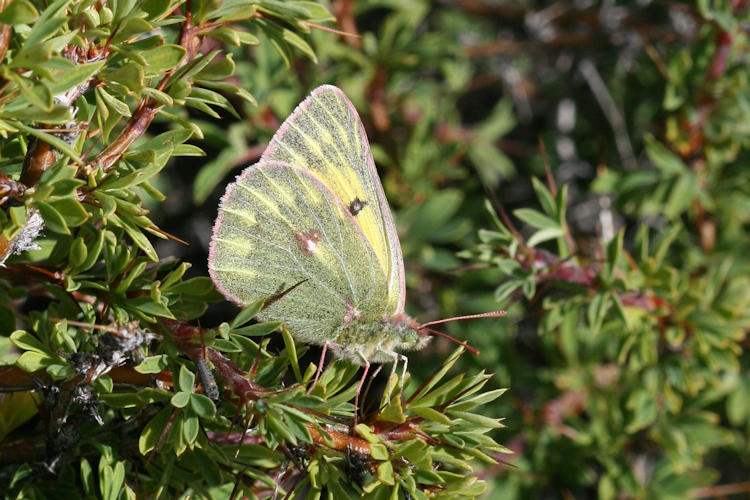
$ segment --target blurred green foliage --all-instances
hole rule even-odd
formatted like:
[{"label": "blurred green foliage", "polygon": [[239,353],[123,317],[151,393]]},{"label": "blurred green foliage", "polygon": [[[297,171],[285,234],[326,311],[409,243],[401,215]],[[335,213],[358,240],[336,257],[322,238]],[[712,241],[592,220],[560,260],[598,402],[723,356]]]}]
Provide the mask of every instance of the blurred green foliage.
[{"label": "blurred green foliage", "polygon": [[[419,0],[315,3],[309,2],[96,2],[15,0],[0,11],[5,48],[0,87],[1,248],[8,267],[0,269],[0,355],[27,371],[42,369],[74,396],[70,419],[83,437],[71,446],[54,411],[34,416],[32,395],[0,402],[5,434],[41,425],[56,432],[41,436],[45,451],[27,466],[2,466],[0,478],[18,494],[40,487],[39,462],[59,473],[46,487],[116,498],[138,473],[140,487],[151,494],[181,491],[217,498],[230,496],[239,470],[243,492],[272,495],[275,473],[300,482],[299,493],[385,497],[397,490],[474,497],[489,483],[488,498],[686,498],[747,491],[750,366],[745,350],[750,323],[749,239],[750,179],[746,172],[750,94],[746,60],[748,7],[742,0],[683,2],[495,2]],[[480,357],[456,356],[443,338],[411,357],[408,397],[442,365],[459,372],[408,403],[398,398],[355,431],[372,448],[365,461],[357,448],[337,448],[337,430],[321,423],[320,414],[351,418],[352,367],[334,363],[324,373],[322,387],[307,397],[295,382],[310,380],[312,355],[285,335],[259,340],[278,325],[246,326],[254,308],[239,314],[224,304],[205,276],[206,247],[219,195],[235,173],[258,158],[277,127],[310,89],[325,82],[341,86],[360,111],[396,218],[406,262],[409,312],[423,320],[507,308],[507,319],[446,324],[446,331],[482,350]],[[83,359],[112,364],[112,351],[85,324],[113,325],[146,343],[150,331],[160,335],[136,371],[147,376],[169,373],[174,386],[122,385],[119,371],[93,377],[94,402],[69,389]],[[228,365],[209,356],[224,392],[255,395],[245,414],[264,441],[225,446],[246,420],[233,420],[243,398],[216,404],[194,390],[201,342],[256,376],[246,394],[232,384]],[[397,441],[388,425],[413,425],[432,439]],[[213,330],[188,330],[183,322],[198,318]],[[208,23],[205,31],[183,32],[189,5],[191,26]],[[310,430],[310,419],[328,434],[325,446]],[[192,243],[188,248],[163,237],[168,233]],[[487,436],[503,416],[508,427]],[[50,400],[49,380],[36,392]],[[119,349],[131,366],[139,356]],[[106,427],[97,425],[92,406],[100,412]],[[496,438],[516,453],[504,456]],[[73,102],[59,99],[74,90]]]}]

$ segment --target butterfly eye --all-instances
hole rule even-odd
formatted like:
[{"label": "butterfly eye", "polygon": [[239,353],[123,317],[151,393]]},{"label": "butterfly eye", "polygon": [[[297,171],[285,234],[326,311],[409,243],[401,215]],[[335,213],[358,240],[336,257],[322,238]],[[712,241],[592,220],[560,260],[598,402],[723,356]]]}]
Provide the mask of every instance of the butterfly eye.
[{"label": "butterfly eye", "polygon": [[357,196],[349,205],[349,210],[352,215],[355,216],[367,205],[367,201],[360,200]]},{"label": "butterfly eye", "polygon": [[419,340],[419,335],[413,330],[407,330],[403,332],[402,337],[402,342],[405,344],[411,345],[412,344],[416,344]]}]

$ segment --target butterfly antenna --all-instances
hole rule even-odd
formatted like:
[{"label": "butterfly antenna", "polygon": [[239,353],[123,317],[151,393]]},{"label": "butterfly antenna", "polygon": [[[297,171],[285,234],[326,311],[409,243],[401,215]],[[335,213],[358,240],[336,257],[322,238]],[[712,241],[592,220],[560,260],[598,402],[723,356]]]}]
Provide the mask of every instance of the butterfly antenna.
[{"label": "butterfly antenna", "polygon": [[428,327],[435,325],[454,321],[494,317],[502,317],[506,315],[506,311],[501,310],[499,311],[495,311],[471,315],[467,315],[448,318],[429,322],[419,325],[417,329],[420,330],[425,330],[431,333],[448,339],[457,344],[462,346],[474,355],[478,355],[480,351],[470,346],[466,341],[462,342],[447,334],[430,328]]},{"label": "butterfly antenna", "polygon": [[437,335],[446,338],[455,343],[462,346],[474,355],[479,355],[479,351],[471,346],[466,342],[462,342],[455,338],[443,332],[442,332],[428,328],[423,329],[435,335]]},{"label": "butterfly antenna", "polygon": [[493,317],[504,317],[507,313],[507,311],[503,310],[489,312],[471,315],[467,315],[448,318],[429,322],[419,325],[418,329],[449,322],[463,320],[484,318]]}]

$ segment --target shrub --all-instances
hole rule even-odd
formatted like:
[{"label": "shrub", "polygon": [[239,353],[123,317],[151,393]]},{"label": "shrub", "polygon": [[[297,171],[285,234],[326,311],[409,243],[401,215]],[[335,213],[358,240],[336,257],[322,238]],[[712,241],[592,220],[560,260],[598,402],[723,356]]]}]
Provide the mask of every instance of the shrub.
[{"label": "shrub", "polygon": [[[325,7],[309,2],[59,2],[1,1],[0,170],[0,249],[6,267],[0,268],[0,350],[11,365],[0,368],[4,396],[0,413],[0,476],[11,495],[119,494],[272,495],[276,484],[299,495],[392,495],[478,496],[488,481],[488,498],[576,497],[659,498],[705,497],[747,491],[748,357],[747,199],[748,71],[745,2],[652,3],[492,2],[335,2]],[[424,319],[507,308],[507,319],[446,324],[450,334],[480,349],[481,356],[461,356],[440,338],[410,360],[410,380],[401,399],[394,383],[377,378],[364,406],[389,402],[381,394],[393,389],[390,405],[351,428],[354,368],[341,362],[327,366],[320,389],[304,394],[319,352],[251,320],[260,303],[238,313],[222,300],[206,277],[206,247],[222,186],[238,169],[256,160],[279,124],[310,89],[324,82],[341,86],[362,114],[386,192],[396,215],[407,268],[408,309]],[[210,401],[204,363],[216,373],[222,398]],[[253,431],[238,445],[244,427]]]}]

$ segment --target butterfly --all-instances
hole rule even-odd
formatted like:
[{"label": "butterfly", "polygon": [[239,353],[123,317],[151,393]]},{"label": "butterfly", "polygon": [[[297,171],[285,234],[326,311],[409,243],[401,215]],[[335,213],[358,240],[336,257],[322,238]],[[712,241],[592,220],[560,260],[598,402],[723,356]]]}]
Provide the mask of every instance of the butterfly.
[{"label": "butterfly", "polygon": [[400,352],[422,349],[431,338],[427,333],[430,322],[421,325],[404,312],[405,296],[404,266],[399,239],[375,166],[364,127],[353,105],[338,87],[324,85],[314,90],[281,125],[258,162],[244,170],[226,190],[221,201],[210,244],[208,265],[210,274],[218,289],[230,300],[243,307],[264,296],[281,296],[257,315],[260,321],[283,321],[294,339],[324,347],[312,389],[315,385],[327,350],[365,368],[358,390],[358,395],[371,363],[394,362],[392,376],[399,361],[403,362],[402,384],[408,359]]}]

